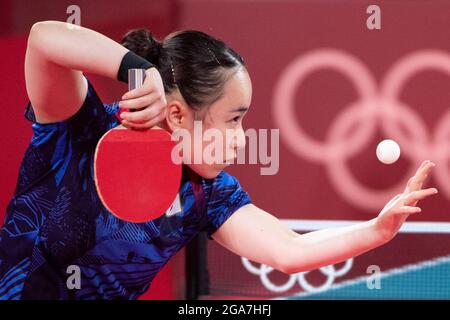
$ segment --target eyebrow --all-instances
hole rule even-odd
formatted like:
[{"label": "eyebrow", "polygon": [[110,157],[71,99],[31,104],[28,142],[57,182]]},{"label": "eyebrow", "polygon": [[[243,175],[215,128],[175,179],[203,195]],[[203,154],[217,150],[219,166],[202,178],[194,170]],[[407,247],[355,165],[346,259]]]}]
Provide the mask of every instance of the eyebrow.
[{"label": "eyebrow", "polygon": [[249,108],[247,107],[243,107],[243,106],[238,108],[234,110],[229,111],[233,113],[233,112],[237,112],[246,113],[244,112],[248,111]]}]

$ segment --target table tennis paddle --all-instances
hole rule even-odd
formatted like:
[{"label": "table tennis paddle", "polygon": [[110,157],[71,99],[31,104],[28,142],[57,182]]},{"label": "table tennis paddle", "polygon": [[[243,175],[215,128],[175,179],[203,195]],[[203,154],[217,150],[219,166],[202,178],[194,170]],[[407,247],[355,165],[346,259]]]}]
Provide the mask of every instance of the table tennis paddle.
[{"label": "table tennis paddle", "polygon": [[[99,197],[104,206],[113,214],[123,220],[137,223],[150,221],[159,217],[167,211],[175,200],[179,188],[181,176],[181,164],[177,164],[172,161],[171,154],[175,143],[167,131],[156,127],[144,130],[136,130],[119,125],[105,133],[98,142],[95,152],[94,161],[94,178]],[[145,69],[129,69],[129,91],[142,86],[145,75]]]}]

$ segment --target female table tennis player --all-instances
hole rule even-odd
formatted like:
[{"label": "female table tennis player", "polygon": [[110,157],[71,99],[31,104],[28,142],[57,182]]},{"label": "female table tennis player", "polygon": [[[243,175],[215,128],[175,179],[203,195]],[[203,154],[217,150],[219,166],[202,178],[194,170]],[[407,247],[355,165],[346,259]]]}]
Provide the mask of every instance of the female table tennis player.
[{"label": "female table tennis player", "polygon": [[[107,211],[99,200],[93,178],[93,154],[99,138],[108,130],[122,123],[129,128],[146,129],[157,124],[171,132],[183,128],[192,131],[194,119],[202,119],[204,128],[233,129],[236,135],[232,145],[225,146],[235,151],[245,145],[242,120],[251,103],[252,87],[243,59],[222,41],[199,31],[184,31],[173,33],[160,42],[145,30],[135,30],[128,33],[120,44],[94,31],[84,28],[75,29],[66,23],[47,21],[34,24],[29,35],[25,66],[26,87],[30,101],[24,115],[32,123],[33,137],[22,161],[15,193],[8,206],[0,238],[0,299],[136,299],[149,288],[153,278],[172,256],[201,231],[205,231],[216,241],[233,252],[290,274],[340,262],[384,244],[393,238],[407,217],[421,210],[416,206],[418,201],[438,192],[435,188],[422,189],[423,184],[435,164],[426,160],[409,181],[403,193],[394,197],[373,220],[348,227],[298,234],[288,228],[272,215],[258,208],[242,188],[237,179],[223,171],[227,164],[213,165],[201,164],[185,166],[197,178],[204,198],[194,197],[192,179],[183,179],[179,192],[183,211],[174,215],[165,215],[150,222],[137,224],[120,220]],[[129,68],[146,68],[146,77],[143,87],[127,93],[119,104],[104,105],[82,72],[87,72],[126,82]],[[67,268],[72,265],[79,266],[81,273],[81,288],[69,289],[66,284]],[[121,121],[117,115],[122,108],[143,110],[122,114]]]}]

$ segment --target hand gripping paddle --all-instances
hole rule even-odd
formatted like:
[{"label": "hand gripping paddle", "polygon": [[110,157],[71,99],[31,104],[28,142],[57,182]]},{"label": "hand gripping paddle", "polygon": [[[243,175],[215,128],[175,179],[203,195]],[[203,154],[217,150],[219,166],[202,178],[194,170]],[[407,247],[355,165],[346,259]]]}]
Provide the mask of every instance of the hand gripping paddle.
[{"label": "hand gripping paddle", "polygon": [[[168,132],[156,127],[144,130],[130,129],[120,125],[105,133],[98,142],[95,152],[94,161],[94,178],[99,197],[105,207],[112,213],[120,219],[136,223],[145,222],[158,218],[168,210],[175,200],[180,185],[181,173],[181,164],[176,164],[172,161],[171,154],[175,143]],[[142,86],[145,75],[144,69],[129,69],[129,91]]]}]

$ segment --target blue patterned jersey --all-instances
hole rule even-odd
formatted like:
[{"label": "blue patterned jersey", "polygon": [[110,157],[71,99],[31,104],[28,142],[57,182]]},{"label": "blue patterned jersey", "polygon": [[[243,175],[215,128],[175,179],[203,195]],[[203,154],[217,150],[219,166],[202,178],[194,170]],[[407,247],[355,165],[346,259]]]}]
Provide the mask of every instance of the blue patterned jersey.
[{"label": "blue patterned jersey", "polygon": [[[120,220],[110,213],[102,204],[97,194],[93,177],[93,156],[97,142],[106,131],[120,124],[117,118],[118,104],[103,104],[89,81],[86,100],[76,114],[64,121],[42,125],[36,121],[31,104],[27,105],[25,116],[32,124],[33,134],[21,164],[15,192],[7,208],[4,224],[0,233],[0,299],[135,299],[147,290],[156,274],[168,261],[176,253],[201,231],[206,231],[210,235],[238,209],[252,201],[236,179],[223,171],[214,179],[205,179],[195,175],[196,179],[187,178],[186,172],[193,173],[187,167],[183,167],[183,175],[177,199],[165,215],[147,223],[133,223]],[[77,271],[81,275],[79,284],[70,287],[68,279]],[[195,196],[200,189],[202,197]]]}]

